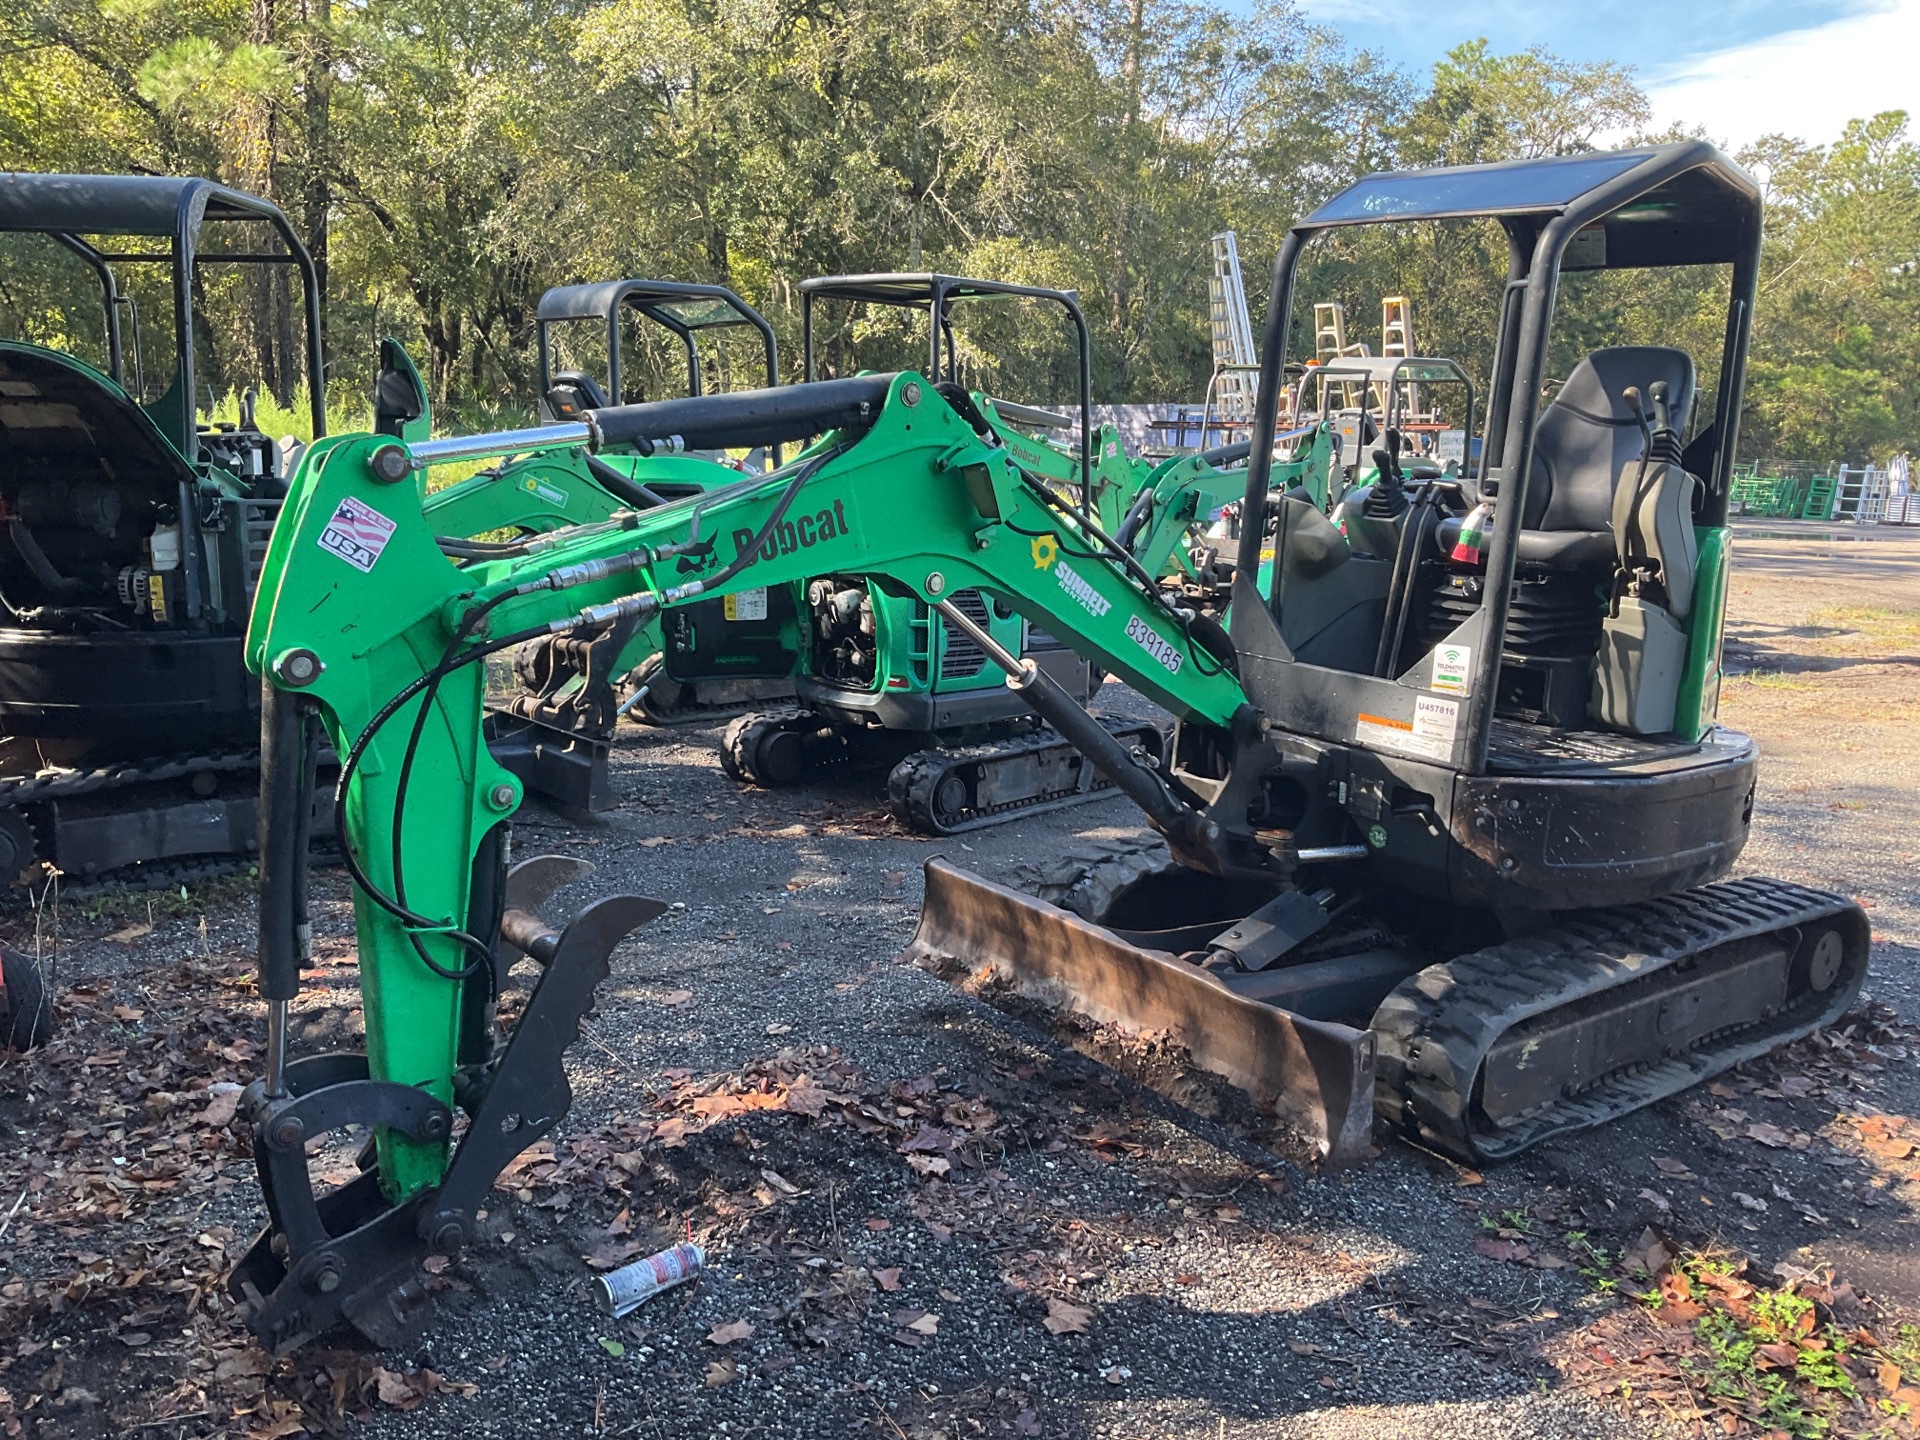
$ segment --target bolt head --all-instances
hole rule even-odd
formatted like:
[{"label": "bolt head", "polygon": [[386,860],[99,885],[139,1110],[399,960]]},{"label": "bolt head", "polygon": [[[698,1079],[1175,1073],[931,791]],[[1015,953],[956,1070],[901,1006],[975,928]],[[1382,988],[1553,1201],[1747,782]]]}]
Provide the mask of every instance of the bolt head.
[{"label": "bolt head", "polygon": [[943,593],[946,587],[946,582],[942,573],[937,571],[929,574],[924,585],[928,594],[937,596]]},{"label": "bolt head", "polygon": [[388,444],[377,449],[370,459],[370,468],[375,478],[382,483],[392,484],[406,478],[412,469],[411,457],[403,446],[396,444]]},{"label": "bolt head", "polygon": [[283,685],[293,688],[300,688],[311,684],[325,671],[325,665],[313,651],[303,648],[296,648],[286,652],[276,659],[273,666],[275,676]]},{"label": "bolt head", "polygon": [[495,786],[491,791],[489,797],[491,803],[496,809],[505,810],[513,805],[515,798],[515,791],[513,786],[504,782]]},{"label": "bolt head", "polygon": [[419,1137],[424,1141],[435,1142],[445,1139],[449,1133],[449,1120],[446,1112],[437,1110],[428,1113],[423,1117],[418,1128]]},{"label": "bolt head", "polygon": [[457,1255],[465,1247],[465,1236],[464,1227],[458,1220],[447,1220],[437,1226],[434,1230],[431,1241],[433,1249],[439,1253],[449,1256]]},{"label": "bolt head", "polygon": [[921,388],[918,383],[909,381],[902,387],[901,394],[902,403],[909,408],[917,406],[921,398]]},{"label": "bolt head", "polygon": [[272,1143],[278,1147],[291,1149],[302,1145],[306,1137],[304,1125],[299,1116],[283,1116],[273,1124],[269,1137]]},{"label": "bolt head", "polygon": [[338,1289],[342,1278],[338,1269],[332,1261],[328,1259],[314,1273],[312,1282],[315,1289],[321,1294],[329,1294]]}]

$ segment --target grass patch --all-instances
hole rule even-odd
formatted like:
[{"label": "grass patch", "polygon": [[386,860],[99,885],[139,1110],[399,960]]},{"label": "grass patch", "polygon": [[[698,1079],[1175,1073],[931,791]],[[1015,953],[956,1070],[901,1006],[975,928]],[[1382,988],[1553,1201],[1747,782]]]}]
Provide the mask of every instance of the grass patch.
[{"label": "grass patch", "polygon": [[1920,644],[1920,611],[1896,607],[1862,606],[1839,606],[1820,609],[1809,616],[1809,623],[1847,629],[1872,639],[1897,644]]},{"label": "grass patch", "polygon": [[1736,678],[1741,684],[1774,690],[1804,691],[1816,688],[1809,682],[1783,671],[1747,671]]},{"label": "grass patch", "polygon": [[[1619,1279],[1634,1303],[1594,1324],[1571,1366],[1576,1376],[1627,1400],[1651,1399],[1671,1417],[1694,1422],[1696,1432],[1806,1440],[1887,1440],[1913,1436],[1920,1413],[1920,1326],[1902,1323],[1879,1329],[1853,1290],[1827,1273],[1775,1286],[1748,1278],[1744,1260],[1721,1251],[1671,1252],[1649,1234],[1619,1261]],[[1582,1256],[1588,1279],[1604,1278],[1604,1250]],[[1641,1261],[1649,1257],[1658,1263],[1652,1274]]]},{"label": "grass patch", "polygon": [[231,909],[252,899],[257,885],[257,868],[249,866],[243,871],[164,889],[102,893],[62,902],[87,922],[121,924],[133,921],[152,922],[161,919],[196,918],[204,914]]}]

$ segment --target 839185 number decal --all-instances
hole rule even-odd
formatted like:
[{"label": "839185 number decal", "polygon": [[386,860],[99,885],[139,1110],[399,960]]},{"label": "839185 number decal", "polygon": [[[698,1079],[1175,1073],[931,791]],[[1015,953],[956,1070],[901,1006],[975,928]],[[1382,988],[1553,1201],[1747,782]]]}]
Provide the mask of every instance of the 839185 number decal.
[{"label": "839185 number decal", "polygon": [[1181,670],[1184,658],[1174,646],[1155,631],[1141,617],[1135,616],[1128,619],[1125,626],[1125,633],[1171,674],[1176,674]]}]

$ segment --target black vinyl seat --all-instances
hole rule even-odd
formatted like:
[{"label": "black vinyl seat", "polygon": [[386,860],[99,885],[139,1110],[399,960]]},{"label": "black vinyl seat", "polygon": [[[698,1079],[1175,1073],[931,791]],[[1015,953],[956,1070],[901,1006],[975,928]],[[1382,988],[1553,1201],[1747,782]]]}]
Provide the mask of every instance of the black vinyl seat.
[{"label": "black vinyl seat", "polygon": [[[1634,410],[1622,396],[1629,386],[1639,389],[1643,414],[1654,382],[1667,383],[1674,428],[1684,434],[1695,395],[1695,366],[1685,351],[1665,346],[1622,346],[1597,350],[1581,361],[1537,422],[1531,475],[1518,545],[1519,562],[1561,572],[1603,571],[1614,565],[1618,551],[1611,524],[1616,489],[1639,465],[1645,443]],[[1438,539],[1443,551],[1450,551],[1459,534],[1460,520],[1450,518],[1441,525]]]}]

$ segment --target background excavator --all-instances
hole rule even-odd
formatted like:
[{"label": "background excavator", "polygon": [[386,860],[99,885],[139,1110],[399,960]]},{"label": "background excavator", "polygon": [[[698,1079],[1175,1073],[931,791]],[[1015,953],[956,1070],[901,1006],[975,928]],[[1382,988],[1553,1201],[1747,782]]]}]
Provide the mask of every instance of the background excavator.
[{"label": "background excavator", "polygon": [[[542,635],[588,636],[752,584],[847,573],[931,607],[1004,669],[1009,688],[1141,807],[1163,842],[1063,872],[1045,896],[1026,895],[930,861],[916,958],[1172,1038],[1344,1161],[1362,1153],[1375,1124],[1477,1164],[1645,1105],[1840,1016],[1865,977],[1866,916],[1846,898],[1771,879],[1728,880],[1751,827],[1757,749],[1714,722],[1727,563],[1725,517],[1761,236],[1758,187],[1711,146],[1695,143],[1364,178],[1295,226],[1275,265],[1236,559],[1208,582],[1166,585],[1129,545],[1029,470],[978,410],[912,372],[596,410],[539,434],[410,443],[379,435],[332,437],[306,455],[271,544],[247,645],[267,682],[259,981],[269,1017],[264,1074],[245,1096],[270,1222],[231,1278],[262,1341],[280,1350],[346,1321],[377,1342],[403,1341],[425,1317],[420,1261],[463,1249],[495,1175],[567,1111],[566,1051],[620,940],[667,907],[637,896],[603,898],[556,931],[534,913],[567,862],[541,856],[507,867],[507,830],[521,787],[485,748],[484,660]],[[1330,462],[1327,424],[1278,432],[1295,273],[1310,242],[1347,226],[1473,218],[1498,225],[1510,257],[1478,479],[1408,476],[1389,442],[1344,534],[1302,491]],[[429,467],[489,450],[765,446],[818,435],[782,467],[703,496],[554,533],[538,551],[451,563],[420,512]],[[315,729],[342,757],[335,813],[355,891],[367,1050],[293,1057],[286,1023],[305,959],[301,853]],[[1646,270],[1717,265],[1728,301],[1711,398],[1696,407],[1696,358],[1666,345],[1607,346],[1580,359],[1550,406],[1541,402],[1557,289],[1581,266],[1633,284]],[[1002,602],[1180,717],[1170,764],[1121,743],[1040,667],[999,643],[951,599],[969,588]],[[374,1129],[360,1178],[316,1195],[305,1154],[327,1131]],[[525,956],[540,972],[510,1037],[497,1041],[494,1006],[505,966]],[[768,540],[805,518],[815,543],[789,554]]]},{"label": "background excavator", "polygon": [[[753,585],[668,611],[653,622],[591,638],[551,637],[522,646],[513,663],[522,689],[500,707],[521,722],[496,724],[496,753],[509,730],[516,736],[514,770],[544,797],[568,809],[593,810],[613,803],[605,762],[620,715],[662,723],[708,720],[747,708],[721,738],[722,762],[733,778],[777,789],[841,769],[879,771],[895,815],[921,833],[951,833],[1094,798],[1108,786],[1000,684],[1001,671],[970,638],[916,600],[874,591],[860,575],[814,575],[784,586]],[[933,381],[967,398],[1034,476],[1077,496],[1083,472],[1093,476],[1088,503],[1110,529],[1164,522],[1177,495],[1188,519],[1201,519],[1239,489],[1237,480],[1202,489],[1215,465],[1179,458],[1154,464],[1129,457],[1111,427],[1088,427],[1087,327],[1071,293],[935,274],[815,278],[801,283],[806,373],[816,373],[816,301],[909,315],[929,345]],[[505,502],[519,502],[518,526],[532,531],[603,515],[620,503],[645,507],[731,482],[724,455],[611,453],[560,460],[536,450],[428,497],[428,514],[464,533]],[[1073,337],[1082,434],[1069,442],[1045,434],[1072,425],[1066,416],[964,390],[955,316],[995,307],[1023,339],[1050,328],[1033,317],[1059,311]],[[765,333],[769,384],[777,378],[771,332],[735,295],[712,287],[632,280],[551,290],[540,304],[543,356],[550,324],[562,319],[607,321],[607,346],[617,349],[622,305],[652,319],[684,312],[675,296],[688,292],[729,308],[701,312],[709,328],[749,316]],[[1084,701],[1103,678],[1069,648],[1013,610],[968,590],[951,598],[1004,647],[1033,658]],[[547,379],[549,415],[578,415],[606,396],[595,375],[576,371]],[[1118,733],[1159,753],[1161,737],[1152,724],[1121,722]],[[775,548],[806,549],[808,531],[800,527],[774,536]],[[698,395],[700,371],[688,338],[689,393]],[[1185,565],[1185,547],[1167,545],[1163,565]],[[622,488],[628,478],[646,481],[641,494]]]},{"label": "background excavator", "polygon": [[[0,263],[70,320],[52,327],[20,314],[0,344],[0,497],[6,530],[0,558],[0,870],[9,884],[36,861],[80,880],[173,881],[252,849],[258,798],[259,688],[241,660],[249,601],[287,480],[280,447],[255,424],[250,391],[235,423],[201,421],[214,384],[239,389],[264,381],[215,362],[205,308],[220,299],[238,305],[235,286],[298,276],[300,299],[287,319],[299,338],[286,358],[320,395],[320,313],[311,260],[280,212],[268,202],[200,178],[0,174]],[[310,421],[324,435],[324,405],[315,398]]]}]

